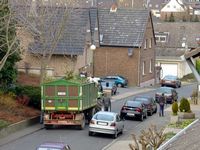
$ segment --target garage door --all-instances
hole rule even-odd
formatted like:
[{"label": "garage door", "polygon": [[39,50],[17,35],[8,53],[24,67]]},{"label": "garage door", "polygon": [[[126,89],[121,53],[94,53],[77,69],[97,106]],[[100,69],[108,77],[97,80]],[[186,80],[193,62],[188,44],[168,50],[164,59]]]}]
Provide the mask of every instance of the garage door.
[{"label": "garage door", "polygon": [[177,76],[178,74],[178,65],[176,64],[161,64],[162,69],[161,78],[165,76],[166,75],[173,75]]}]

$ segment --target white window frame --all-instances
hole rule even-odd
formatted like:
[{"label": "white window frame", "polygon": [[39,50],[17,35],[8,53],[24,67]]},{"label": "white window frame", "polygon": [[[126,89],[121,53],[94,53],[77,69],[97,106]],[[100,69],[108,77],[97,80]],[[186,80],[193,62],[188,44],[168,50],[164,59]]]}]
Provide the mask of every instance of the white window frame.
[{"label": "white window frame", "polygon": [[145,39],[144,45],[144,49],[147,49],[147,45],[148,39]]},{"label": "white window frame", "polygon": [[146,64],[144,60],[142,63],[142,75],[145,75],[145,66]]},{"label": "white window frame", "polygon": [[149,47],[151,50],[152,46],[152,38],[150,38],[149,41]]},{"label": "white window frame", "polygon": [[149,71],[149,73],[152,73],[152,66],[153,60],[151,58],[150,62]]}]

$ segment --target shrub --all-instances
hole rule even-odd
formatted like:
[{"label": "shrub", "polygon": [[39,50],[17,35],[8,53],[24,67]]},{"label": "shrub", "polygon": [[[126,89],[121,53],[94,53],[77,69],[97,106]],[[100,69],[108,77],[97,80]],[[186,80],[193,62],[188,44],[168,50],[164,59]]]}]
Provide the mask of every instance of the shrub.
[{"label": "shrub", "polygon": [[18,99],[20,99],[22,103],[27,104],[30,106],[34,106],[32,107],[40,109],[41,103],[41,91],[40,87],[24,86],[17,86],[15,89],[15,93],[18,97]]},{"label": "shrub", "polygon": [[175,101],[172,105],[172,109],[173,115],[177,115],[178,109],[178,103],[176,102]]},{"label": "shrub", "polygon": [[179,108],[180,112],[191,112],[190,105],[189,101],[185,98],[183,97],[182,99],[181,97],[180,104]]}]

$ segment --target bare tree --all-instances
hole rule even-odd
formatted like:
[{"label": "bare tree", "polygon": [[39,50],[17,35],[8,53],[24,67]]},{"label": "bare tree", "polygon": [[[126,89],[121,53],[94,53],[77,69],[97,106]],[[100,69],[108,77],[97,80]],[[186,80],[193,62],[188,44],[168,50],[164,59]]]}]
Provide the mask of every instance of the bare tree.
[{"label": "bare tree", "polygon": [[141,144],[142,148],[142,150],[146,150],[147,148],[147,146],[151,146],[155,150],[165,141],[166,137],[166,135],[164,133],[164,128],[163,128],[159,130],[155,125],[151,125],[147,130],[142,130],[141,132],[141,136],[140,134],[139,139],[138,141],[133,133],[132,135],[134,143],[133,144],[129,144],[129,146],[131,149],[132,150],[139,150],[139,143]]},{"label": "bare tree", "polygon": [[[8,1],[6,0],[1,0],[0,3],[0,14],[1,12],[0,19],[0,31],[4,33],[0,35],[0,51],[5,52],[5,54],[0,61],[0,71],[1,71],[5,64],[9,56],[13,55],[15,52],[19,50],[19,42],[17,37],[14,31],[12,35],[10,35],[10,31],[14,29],[12,28],[15,28],[15,25],[12,12],[8,10]],[[4,13],[5,13],[5,15],[1,15]],[[6,14],[5,12],[6,10]],[[8,51],[5,51],[6,50]]]},{"label": "bare tree", "polygon": [[29,51],[39,58],[37,59],[40,60],[40,82],[43,83],[46,77],[46,70],[49,63],[53,54],[54,54],[57,48],[58,44],[61,39],[63,35],[63,32],[67,23],[68,17],[72,10],[67,7],[68,5],[71,1],[69,0],[68,3],[59,3],[59,0],[55,1],[49,0],[10,0],[10,4],[14,18],[17,19],[18,25],[23,28],[27,30],[33,36],[34,40],[34,41],[29,47]]}]

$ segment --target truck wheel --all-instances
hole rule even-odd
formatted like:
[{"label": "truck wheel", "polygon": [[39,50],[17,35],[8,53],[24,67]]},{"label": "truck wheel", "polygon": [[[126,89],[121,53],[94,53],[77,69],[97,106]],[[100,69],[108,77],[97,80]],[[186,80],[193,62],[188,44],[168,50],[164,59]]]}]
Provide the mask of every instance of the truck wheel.
[{"label": "truck wheel", "polygon": [[44,128],[47,130],[52,128],[54,126],[52,125],[44,125]]},{"label": "truck wheel", "polygon": [[90,122],[90,120],[91,120],[93,116],[96,112],[95,108],[91,108],[89,111],[89,115],[88,122]]},{"label": "truck wheel", "polygon": [[85,128],[85,115],[83,113],[83,118],[80,126],[79,129],[82,130]]}]

